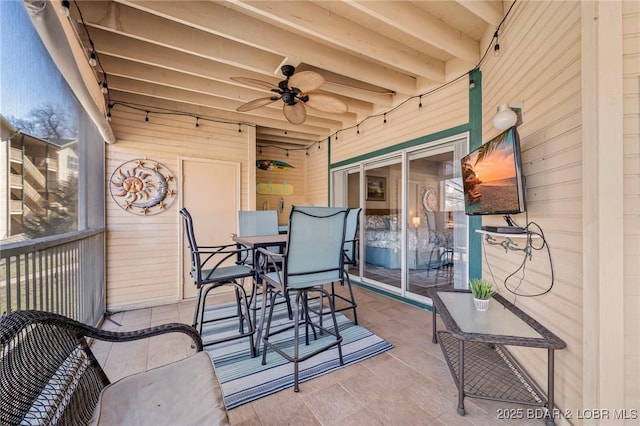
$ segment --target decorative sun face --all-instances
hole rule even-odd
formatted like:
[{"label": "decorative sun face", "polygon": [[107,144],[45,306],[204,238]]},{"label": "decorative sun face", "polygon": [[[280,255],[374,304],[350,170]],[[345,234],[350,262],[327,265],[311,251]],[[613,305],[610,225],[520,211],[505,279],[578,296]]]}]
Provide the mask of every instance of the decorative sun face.
[{"label": "decorative sun face", "polygon": [[126,201],[135,202],[148,200],[152,192],[155,191],[155,186],[150,174],[138,169],[135,166],[133,169],[125,170],[121,168],[117,170],[118,175],[112,178],[112,185],[118,192],[112,192],[112,195],[120,197],[125,197]]},{"label": "decorative sun face", "polygon": [[177,192],[175,186],[175,180],[168,169],[158,162],[148,161],[150,166],[146,165],[144,160],[137,159],[127,162],[119,166],[112,175],[110,181],[110,191],[113,199],[121,208],[134,214],[149,215],[165,210],[173,201]]}]

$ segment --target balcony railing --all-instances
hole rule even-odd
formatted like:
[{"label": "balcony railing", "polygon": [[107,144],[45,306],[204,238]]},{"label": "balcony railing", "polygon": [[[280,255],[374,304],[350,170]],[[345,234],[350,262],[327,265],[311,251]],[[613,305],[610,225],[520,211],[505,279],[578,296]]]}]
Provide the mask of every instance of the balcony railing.
[{"label": "balcony railing", "polygon": [[101,229],[76,232],[15,243],[0,245],[0,313],[26,309],[35,309],[55,312],[88,324],[98,324],[105,310],[105,231]]}]

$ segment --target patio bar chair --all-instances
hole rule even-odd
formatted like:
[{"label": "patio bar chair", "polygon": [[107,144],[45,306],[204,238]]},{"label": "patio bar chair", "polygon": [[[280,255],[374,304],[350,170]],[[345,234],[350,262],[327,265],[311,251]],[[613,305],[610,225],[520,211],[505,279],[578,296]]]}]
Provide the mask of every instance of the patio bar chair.
[{"label": "patio bar chair", "polygon": [[[247,337],[248,339],[252,356],[257,354],[253,339],[255,331],[254,323],[250,320],[248,299],[244,287],[240,281],[246,278],[254,279],[254,271],[252,267],[237,263],[236,259],[247,254],[248,249],[238,249],[235,244],[230,244],[210,246],[199,246],[196,241],[192,217],[186,208],[182,208],[179,213],[184,218],[184,227],[191,254],[191,275],[198,290],[198,299],[193,321],[193,326],[202,336],[203,324],[238,318],[238,333],[226,333],[203,343],[206,346]],[[223,286],[230,286],[234,290],[236,302],[235,314],[217,316],[215,312],[211,313],[212,318],[205,320],[205,314],[206,302],[209,291]]]},{"label": "patio bar chair", "polygon": [[[333,300],[328,291],[323,288],[325,284],[343,280],[344,270],[344,257],[343,250],[345,238],[345,230],[348,208],[313,207],[293,207],[290,213],[288,239],[284,254],[273,253],[261,248],[260,253],[266,257],[275,270],[263,272],[260,277],[269,285],[271,293],[271,301],[263,339],[262,365],[266,365],[267,350],[270,348],[289,361],[294,363],[294,391],[299,392],[299,363],[333,347],[337,346],[341,366],[344,364],[341,344],[342,340],[337,323]],[[292,324],[285,324],[276,330],[271,330],[275,299],[279,294],[296,299]],[[309,308],[309,293],[315,293],[327,297],[333,327],[329,328],[322,325],[317,317],[322,317],[322,311],[312,319],[312,312]],[[305,346],[309,346],[309,330],[313,331],[314,341],[318,338],[317,329],[325,340],[319,347],[301,354],[300,332],[303,326]],[[279,345],[277,341],[272,342],[270,338],[292,328],[294,332],[293,350],[286,344]],[[283,264],[278,267],[278,261]]]}]

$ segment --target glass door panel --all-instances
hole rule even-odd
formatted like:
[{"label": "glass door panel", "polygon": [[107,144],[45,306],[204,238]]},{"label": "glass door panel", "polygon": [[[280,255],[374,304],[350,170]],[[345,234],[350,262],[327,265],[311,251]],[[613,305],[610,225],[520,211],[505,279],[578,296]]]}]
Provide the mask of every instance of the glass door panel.
[{"label": "glass door panel", "polygon": [[466,281],[466,264],[464,265],[466,249],[466,220],[464,210],[461,175],[456,145],[464,146],[466,139],[435,148],[414,152],[408,155],[408,200],[409,216],[406,221],[409,229],[407,243],[408,268],[406,290],[410,293],[426,296],[426,288],[436,285],[455,285]]},{"label": "glass door panel", "polygon": [[371,164],[365,164],[363,185],[364,199],[363,237],[361,241],[364,250],[363,272],[363,277],[367,280],[372,280],[398,292],[402,290],[402,266],[404,262],[404,236],[403,232],[404,224],[404,216],[402,190],[402,161],[400,155]]}]

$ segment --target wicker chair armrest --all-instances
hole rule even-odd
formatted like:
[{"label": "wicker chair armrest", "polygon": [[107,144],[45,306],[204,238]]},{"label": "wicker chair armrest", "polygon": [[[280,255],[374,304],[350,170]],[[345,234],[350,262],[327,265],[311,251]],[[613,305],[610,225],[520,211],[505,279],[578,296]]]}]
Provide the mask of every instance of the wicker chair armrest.
[{"label": "wicker chair armrest", "polygon": [[55,326],[69,330],[78,338],[84,337],[88,337],[110,342],[123,342],[137,340],[173,332],[179,332],[188,335],[193,341],[197,351],[201,351],[203,347],[201,338],[197,331],[191,326],[181,323],[170,323],[144,329],[132,331],[120,332],[108,331],[99,329],[55,313],[40,311],[25,310],[23,311],[18,311],[0,318],[0,343],[5,344],[5,338],[10,338],[22,328],[25,323],[41,323]]}]

